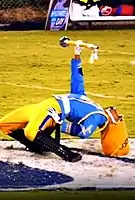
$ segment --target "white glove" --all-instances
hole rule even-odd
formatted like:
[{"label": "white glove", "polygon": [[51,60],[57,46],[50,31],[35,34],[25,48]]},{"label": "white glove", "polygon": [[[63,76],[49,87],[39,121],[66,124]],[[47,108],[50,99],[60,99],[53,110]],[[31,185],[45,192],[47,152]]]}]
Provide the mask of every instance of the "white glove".
[{"label": "white glove", "polygon": [[89,59],[89,63],[92,64],[94,63],[94,61],[99,59],[98,56],[98,51],[99,50],[95,49],[92,54],[91,54]]},{"label": "white glove", "polygon": [[94,59],[94,60],[98,60],[98,55],[96,54],[93,55]]},{"label": "white glove", "polygon": [[94,62],[94,55],[93,53],[90,55],[89,62],[91,64],[95,63]]},{"label": "white glove", "polygon": [[78,40],[77,39],[76,44],[74,51],[75,56],[76,55],[80,55],[82,50],[82,47],[79,46],[82,44],[82,40]]},{"label": "white glove", "polygon": [[61,120],[58,114],[54,108],[49,108],[47,109],[49,113],[48,113],[54,120],[57,124],[62,124],[63,122],[63,120]]},{"label": "white glove", "polygon": [[94,60],[98,60],[98,50],[96,48],[94,51]]}]

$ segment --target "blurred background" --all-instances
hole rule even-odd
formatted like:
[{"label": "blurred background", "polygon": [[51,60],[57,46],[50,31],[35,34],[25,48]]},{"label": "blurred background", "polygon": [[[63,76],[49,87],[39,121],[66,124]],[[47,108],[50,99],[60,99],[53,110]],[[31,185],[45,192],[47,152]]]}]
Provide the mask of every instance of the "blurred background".
[{"label": "blurred background", "polygon": [[[66,29],[85,29],[118,28],[134,28],[135,24],[135,0],[0,0],[0,30],[42,30],[45,28],[45,24],[47,19],[47,15],[51,9],[55,11],[55,7],[58,3],[57,9],[61,9],[63,8],[59,6],[59,4],[68,9],[69,18],[68,19],[68,24]],[[62,10],[60,10],[61,14],[57,14],[57,18],[62,19]],[[48,9],[50,4],[50,10]]]}]

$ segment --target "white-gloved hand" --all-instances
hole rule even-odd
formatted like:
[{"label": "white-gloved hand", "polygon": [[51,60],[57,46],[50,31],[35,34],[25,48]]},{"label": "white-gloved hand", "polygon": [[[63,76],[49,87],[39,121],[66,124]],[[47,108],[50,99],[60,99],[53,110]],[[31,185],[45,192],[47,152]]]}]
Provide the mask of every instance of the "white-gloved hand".
[{"label": "white-gloved hand", "polygon": [[76,43],[76,45],[74,49],[74,54],[76,55],[80,55],[82,50],[82,47],[80,45],[83,43],[82,40],[77,40]]},{"label": "white-gloved hand", "polygon": [[56,123],[61,124],[63,123],[63,120],[61,120],[58,114],[54,108],[48,108],[47,111],[48,109],[48,114],[53,118]]},{"label": "white-gloved hand", "polygon": [[90,64],[93,64],[94,62],[94,54],[93,52],[90,56],[89,61]]},{"label": "white-gloved hand", "polygon": [[94,60],[98,60],[98,56],[96,52],[94,55]]},{"label": "white-gloved hand", "polygon": [[98,60],[98,50],[96,48],[94,51],[94,60]]}]

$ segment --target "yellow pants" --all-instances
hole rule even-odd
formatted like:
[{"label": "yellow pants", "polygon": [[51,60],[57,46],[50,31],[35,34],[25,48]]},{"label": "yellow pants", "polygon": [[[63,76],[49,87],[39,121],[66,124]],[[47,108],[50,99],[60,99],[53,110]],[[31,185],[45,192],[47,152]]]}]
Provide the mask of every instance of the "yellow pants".
[{"label": "yellow pants", "polygon": [[46,128],[53,127],[56,125],[55,121],[51,118],[48,117],[48,113],[47,108],[53,107],[59,115],[61,113],[61,109],[57,101],[54,97],[51,97],[37,104],[33,104],[27,105],[18,109],[17,109],[6,115],[2,118],[0,120],[0,130],[4,133],[10,135],[11,132],[18,129],[24,129],[25,135],[30,141],[33,141],[36,136],[36,135],[40,128],[40,130],[45,130]]}]

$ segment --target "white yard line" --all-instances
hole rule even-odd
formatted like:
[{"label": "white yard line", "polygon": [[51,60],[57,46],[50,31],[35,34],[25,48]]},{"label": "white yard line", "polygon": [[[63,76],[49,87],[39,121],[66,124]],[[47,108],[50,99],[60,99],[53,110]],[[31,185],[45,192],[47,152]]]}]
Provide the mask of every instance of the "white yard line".
[{"label": "white yard line", "polygon": [[135,53],[131,52],[125,52],[119,51],[105,50],[99,50],[99,52],[101,52],[114,53],[124,55],[134,55],[135,57]]},{"label": "white yard line", "polygon": [[[27,85],[19,84],[8,82],[0,82],[0,84],[8,85],[16,87],[28,88],[29,90],[29,88],[36,89],[46,90],[60,92],[60,91],[63,92],[68,92],[68,90],[67,89],[63,89],[57,88],[47,87],[32,85]],[[128,98],[116,96],[110,96],[102,94],[95,93],[89,92],[86,93],[90,95],[91,95],[91,96],[103,98],[112,99],[128,100],[130,99]],[[125,55],[134,55],[135,57],[135,53],[131,52],[114,51],[108,50],[100,50],[100,52],[115,53]],[[129,98],[132,99],[134,98]]]},{"label": "white yard line", "polygon": [[[68,93],[69,91],[67,89],[63,89],[50,87],[46,87],[33,85],[29,85],[19,84],[8,82],[0,82],[0,84],[13,86],[16,87],[24,88],[33,89],[50,90],[48,91],[64,92]],[[116,96],[110,96],[102,94],[95,93],[89,92],[86,93],[90,95],[91,95],[91,96],[103,98],[112,99],[128,100],[130,99],[128,98]]]},{"label": "white yard line", "polygon": [[59,91],[68,92],[68,90],[64,89],[59,89],[50,87],[46,87],[33,85],[29,85],[19,84],[8,82],[0,82],[0,84],[8,85],[16,87],[26,88],[31,89],[39,89],[44,90],[55,91]]},{"label": "white yard line", "polygon": [[[99,52],[116,53],[116,54],[121,54],[121,55],[134,55],[135,56],[135,52],[124,52],[124,51],[115,51],[115,50],[108,50],[108,49],[99,49]],[[49,45],[50,47],[52,47],[56,49],[56,48],[59,49],[59,47],[57,45]],[[98,41],[97,41],[98,44]],[[100,47],[100,46],[99,46]],[[61,48],[61,47],[60,48]]]}]

